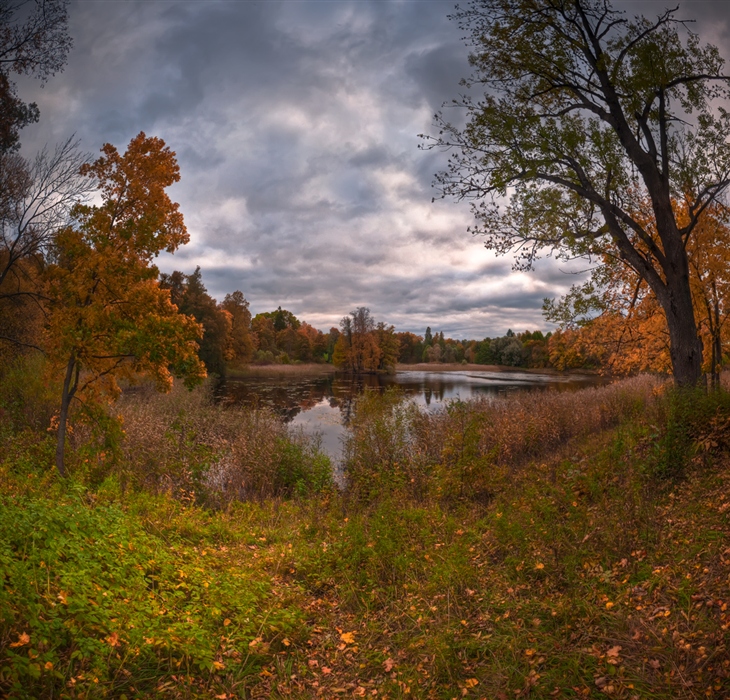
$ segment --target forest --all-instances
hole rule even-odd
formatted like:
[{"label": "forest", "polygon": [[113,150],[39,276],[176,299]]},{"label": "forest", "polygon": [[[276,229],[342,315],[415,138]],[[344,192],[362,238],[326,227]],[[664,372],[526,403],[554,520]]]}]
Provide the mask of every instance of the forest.
[{"label": "forest", "polygon": [[[730,396],[728,385],[730,112],[720,106],[730,93],[719,50],[702,42],[670,8],[654,19],[626,16],[605,0],[476,0],[450,17],[469,38],[471,77],[461,85],[484,92],[454,100],[462,121],[436,114],[424,149],[441,148],[452,156],[434,183],[441,197],[472,202],[476,231],[496,254],[513,253],[517,270],[531,268],[541,253],[587,261],[591,267],[565,297],[543,301],[545,328],[478,339],[448,338],[435,321],[420,334],[399,330],[360,305],[325,332],[281,306],[255,314],[241,289],[214,299],[203,282],[203,270],[161,272],[157,256],[174,253],[191,241],[181,207],[170,196],[185,175],[165,139],[139,131],[123,149],[105,142],[92,157],[73,138],[26,159],[20,147],[22,130],[39,121],[38,105],[22,101],[20,78],[48,82],[66,67],[72,44],[67,0],[0,3],[0,695],[12,699],[382,698],[387,699],[519,698],[724,699],[730,697]],[[348,376],[395,372],[425,363],[428,369],[486,366],[605,373],[612,381],[580,391],[518,391],[422,407],[395,388],[362,392],[348,411],[338,458],[325,450],[320,436],[294,428],[265,405],[238,405],[216,395],[216,377],[244,378],[258,364],[285,377],[290,365],[329,365]]]}]

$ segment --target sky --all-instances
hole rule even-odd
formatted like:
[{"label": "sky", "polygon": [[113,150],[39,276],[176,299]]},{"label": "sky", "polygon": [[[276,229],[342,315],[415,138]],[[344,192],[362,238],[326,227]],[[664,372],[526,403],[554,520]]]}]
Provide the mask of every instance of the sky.
[{"label": "sky", "polygon": [[[469,75],[468,52],[457,24],[448,20],[455,3],[443,0],[72,0],[69,7],[73,47],[65,70],[41,86],[32,80],[18,80],[21,98],[39,104],[41,120],[22,132],[24,156],[47,144],[52,146],[75,134],[84,150],[94,154],[108,141],[121,151],[139,131],[162,138],[178,157],[182,179],[169,192],[185,216],[191,243],[157,260],[161,271],[193,272],[199,264],[207,290],[219,300],[237,288],[247,297],[253,314],[282,307],[325,332],[357,306],[368,306],[376,319],[422,335],[427,326],[455,338],[480,338],[529,329],[551,329],[541,315],[542,298],[562,296],[580,278],[574,273],[585,266],[542,259],[533,272],[514,272],[511,257],[497,257],[466,231],[473,218],[466,204],[432,198],[434,174],[445,168],[446,154],[419,149],[419,133],[434,133],[433,114],[460,92],[459,80]],[[694,30],[730,58],[730,11],[726,0],[693,0],[681,5],[685,16],[697,20]],[[668,6],[665,0],[614,3],[615,7],[654,16]]]}]

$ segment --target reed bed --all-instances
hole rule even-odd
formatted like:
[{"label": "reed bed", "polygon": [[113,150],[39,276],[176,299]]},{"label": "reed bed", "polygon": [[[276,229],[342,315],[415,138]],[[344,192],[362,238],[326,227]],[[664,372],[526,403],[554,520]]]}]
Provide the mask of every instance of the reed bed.
[{"label": "reed bed", "polygon": [[192,497],[209,505],[222,506],[234,500],[260,500],[265,498],[301,495],[328,488],[331,482],[331,467],[328,459],[319,449],[317,441],[289,430],[279,418],[268,410],[216,405],[212,400],[210,388],[205,386],[191,392],[177,385],[170,394],[159,394],[148,388],[126,394],[116,405],[125,429],[121,447],[121,476],[141,488]]},{"label": "reed bed", "polygon": [[495,400],[452,401],[441,412],[428,412],[408,403],[398,392],[388,392],[382,397],[369,393],[358,400],[350,433],[345,445],[345,470],[351,494],[367,499],[385,489],[400,489],[419,499],[438,493],[443,496],[469,496],[476,499],[490,499],[499,480],[508,478],[521,466],[531,461],[552,459],[572,440],[603,431],[642,411],[663,388],[666,381],[646,374],[601,387],[569,392],[523,392]]}]

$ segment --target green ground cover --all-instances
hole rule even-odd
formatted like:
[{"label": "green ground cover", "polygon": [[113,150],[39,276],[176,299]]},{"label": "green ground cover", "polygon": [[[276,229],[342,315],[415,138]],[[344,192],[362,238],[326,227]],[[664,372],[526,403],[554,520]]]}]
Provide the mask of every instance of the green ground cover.
[{"label": "green ground cover", "polygon": [[[495,415],[493,406],[455,403],[441,416],[421,414],[393,395],[362,400],[346,450],[351,487],[340,493],[324,478],[316,446],[302,445],[266,417],[232,414],[186,394],[161,399],[137,394],[121,409],[125,434],[116,445],[79,425],[71,448],[69,480],[55,478],[47,435],[6,401],[0,455],[0,693],[10,698],[372,698],[725,698],[730,696],[730,540],[730,408],[727,396],[675,397],[655,382],[635,380],[617,387],[510,405],[511,415]],[[230,488],[234,478],[257,484],[240,498],[223,497],[215,489]],[[149,426],[156,416],[161,434]]]}]

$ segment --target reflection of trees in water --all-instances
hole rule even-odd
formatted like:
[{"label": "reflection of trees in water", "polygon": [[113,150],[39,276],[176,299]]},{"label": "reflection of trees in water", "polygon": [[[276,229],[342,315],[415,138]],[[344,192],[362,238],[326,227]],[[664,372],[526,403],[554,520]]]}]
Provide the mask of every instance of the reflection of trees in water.
[{"label": "reflection of trees in water", "polygon": [[378,375],[348,376],[330,376],[303,379],[275,377],[253,377],[242,379],[230,379],[222,381],[216,389],[216,397],[224,403],[271,409],[288,422],[301,412],[306,411],[326,401],[330,407],[338,409],[342,416],[342,422],[348,424],[352,414],[355,400],[365,389],[382,390],[385,384]]},{"label": "reflection of trees in water", "polygon": [[542,382],[536,377],[536,383],[529,384],[523,380],[514,386],[502,383],[493,385],[464,384],[464,377],[445,378],[441,376],[426,376],[410,377],[401,374],[397,382],[395,377],[384,375],[319,375],[314,377],[258,376],[222,381],[217,388],[215,395],[221,402],[270,409],[289,422],[301,412],[309,410],[325,402],[333,409],[339,410],[342,424],[348,425],[352,416],[356,398],[367,389],[381,391],[390,386],[396,386],[407,396],[422,396],[426,406],[430,407],[432,403],[441,402],[464,391],[466,396],[487,395],[495,396],[519,389],[538,390],[574,390],[584,385],[601,383],[600,378],[586,377],[584,381],[576,377],[568,382]]}]

